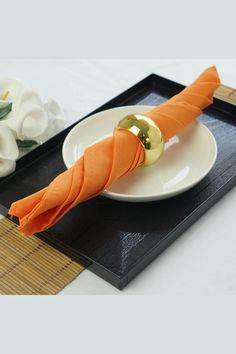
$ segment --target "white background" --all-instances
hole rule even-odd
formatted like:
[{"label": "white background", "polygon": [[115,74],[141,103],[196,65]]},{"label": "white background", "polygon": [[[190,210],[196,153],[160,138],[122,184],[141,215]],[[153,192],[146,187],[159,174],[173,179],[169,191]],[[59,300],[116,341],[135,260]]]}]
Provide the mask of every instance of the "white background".
[{"label": "white background", "polygon": [[[225,295],[236,294],[236,223],[235,219],[236,189],[234,188],[187,231],[167,250],[150,265],[121,292],[92,273],[87,269],[74,281],[60,293],[64,294],[125,294],[194,295],[208,295],[221,294]],[[52,96],[64,107],[78,112],[77,118],[81,117],[121,92],[147,75],[153,72],[188,85],[204,69],[210,65],[217,65],[223,83],[236,88],[236,60],[220,60],[212,59],[210,60],[12,60],[0,61],[0,74],[15,76],[25,80],[37,89],[43,97]]]},{"label": "white background", "polygon": [[221,58],[230,58],[236,56],[235,35],[235,0],[218,1],[214,0],[180,0],[176,1],[154,0],[66,0],[13,0],[9,1],[0,0],[1,20],[1,58],[124,58],[206,58],[214,57]]}]

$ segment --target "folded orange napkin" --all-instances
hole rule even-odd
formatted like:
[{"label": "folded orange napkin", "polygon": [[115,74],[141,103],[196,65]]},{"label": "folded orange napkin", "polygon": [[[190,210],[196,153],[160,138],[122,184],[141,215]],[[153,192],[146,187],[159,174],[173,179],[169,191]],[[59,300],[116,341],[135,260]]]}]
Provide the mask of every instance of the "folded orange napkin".
[{"label": "folded orange napkin", "polygon": [[[58,176],[45,188],[25,198],[13,203],[10,208],[9,214],[18,217],[20,222],[19,229],[24,234],[36,233],[44,230],[50,227],[59,221],[68,211],[79,203],[94,197],[99,194],[118,178],[128,173],[138,167],[144,161],[144,149],[139,139],[130,132],[126,130],[117,130],[113,135],[97,143],[86,149],[83,156],[69,169]],[[219,77],[215,67],[210,67],[203,72],[191,85],[187,87],[180,93],[164,103],[154,108],[146,114],[156,122],[162,132],[165,142],[181,131],[198,116],[199,116],[204,108],[211,104],[214,92],[220,83]]]}]

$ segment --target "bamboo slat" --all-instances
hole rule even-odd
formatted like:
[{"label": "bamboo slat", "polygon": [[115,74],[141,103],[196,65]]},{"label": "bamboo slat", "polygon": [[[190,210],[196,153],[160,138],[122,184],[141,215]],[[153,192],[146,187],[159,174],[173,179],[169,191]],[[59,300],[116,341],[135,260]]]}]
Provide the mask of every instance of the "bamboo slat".
[{"label": "bamboo slat", "polygon": [[49,245],[34,235],[26,236],[22,236],[16,228],[17,226],[15,223],[7,218],[0,219],[0,294],[5,295],[52,295],[57,293],[69,283],[83,271],[84,267]]},{"label": "bamboo slat", "polygon": [[230,87],[226,85],[221,84],[217,89],[215,92],[214,97],[215,97],[232,104],[235,105],[236,105],[236,89]]}]

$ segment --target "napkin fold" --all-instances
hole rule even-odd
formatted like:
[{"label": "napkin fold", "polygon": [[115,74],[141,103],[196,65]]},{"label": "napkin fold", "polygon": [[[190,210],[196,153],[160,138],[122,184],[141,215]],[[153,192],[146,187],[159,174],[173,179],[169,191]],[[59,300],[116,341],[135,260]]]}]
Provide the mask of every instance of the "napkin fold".
[{"label": "napkin fold", "polygon": [[[129,173],[142,164],[145,156],[144,150],[142,145],[138,138],[128,131],[124,130],[118,130],[111,136],[93,145],[86,149],[83,156],[69,169],[58,176],[45,188],[25,198],[13,203],[10,208],[9,214],[19,218],[19,229],[25,235],[42,231],[50,227],[56,223],[73,207],[82,202],[98,195],[118,178]],[[203,72],[191,85],[187,87],[181,92],[167,101],[148,112],[147,115],[155,121],[160,128],[165,142],[180,132],[189,124],[200,115],[203,109],[212,103],[214,91],[220,84],[219,76],[215,67],[210,67]]]}]

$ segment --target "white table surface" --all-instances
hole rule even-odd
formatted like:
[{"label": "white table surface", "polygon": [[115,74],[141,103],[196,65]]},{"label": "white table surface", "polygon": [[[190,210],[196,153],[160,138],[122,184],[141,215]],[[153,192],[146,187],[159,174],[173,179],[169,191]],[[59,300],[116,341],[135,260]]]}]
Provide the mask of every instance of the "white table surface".
[{"label": "white table surface", "polygon": [[[236,200],[236,188],[234,188],[189,229],[160,256],[153,262],[121,292],[86,269],[78,278],[62,290],[60,294],[157,294],[164,295],[168,294],[177,295],[189,294],[198,295],[209,295],[220,294],[229,295],[236,294],[236,224],[235,212]],[[83,116],[135,83],[150,73],[155,73],[185,84],[190,83],[205,67],[216,64],[223,83],[231,86],[236,87],[236,60],[215,60],[210,60],[0,60],[0,75],[18,77],[26,81],[39,91],[42,97],[54,97],[63,107],[78,111],[78,116]]]}]

